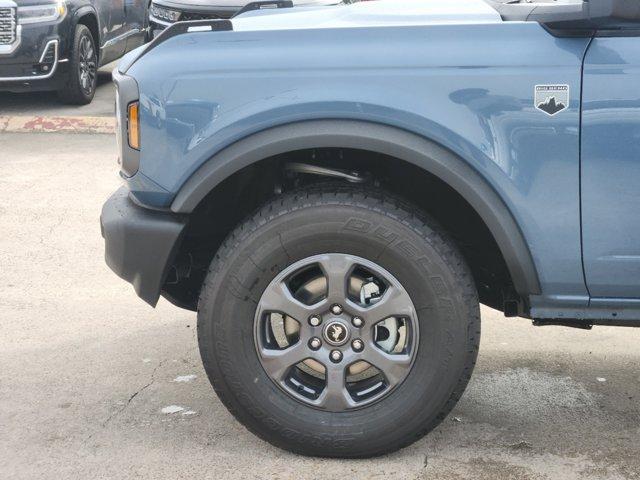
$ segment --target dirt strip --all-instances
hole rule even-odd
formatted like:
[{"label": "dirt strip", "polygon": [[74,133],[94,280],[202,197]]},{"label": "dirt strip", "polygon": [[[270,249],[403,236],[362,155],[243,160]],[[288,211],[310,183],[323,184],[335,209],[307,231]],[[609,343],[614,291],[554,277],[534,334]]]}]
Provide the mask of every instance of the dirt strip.
[{"label": "dirt strip", "polygon": [[111,134],[115,133],[115,119],[111,117],[102,117],[80,116],[76,117],[66,116],[54,117],[32,116],[0,116],[0,132],[15,133],[53,132],[80,133]]}]

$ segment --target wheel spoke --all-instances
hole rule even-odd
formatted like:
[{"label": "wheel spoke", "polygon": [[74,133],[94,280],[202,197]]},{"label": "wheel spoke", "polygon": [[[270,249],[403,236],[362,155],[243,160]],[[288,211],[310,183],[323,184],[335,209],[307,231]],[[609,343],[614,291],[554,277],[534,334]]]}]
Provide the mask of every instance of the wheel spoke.
[{"label": "wheel spoke", "polygon": [[306,351],[305,345],[302,341],[298,341],[295,345],[283,350],[279,350],[260,348],[260,354],[265,371],[273,378],[281,381],[289,368],[305,359]]},{"label": "wheel spoke", "polygon": [[260,306],[263,313],[270,312],[277,312],[288,315],[298,321],[301,325],[305,324],[309,316],[315,312],[323,302],[310,306],[306,305],[294,298],[289,289],[284,282],[276,282],[268,287],[262,295]]},{"label": "wheel spoke", "polygon": [[374,366],[383,373],[390,387],[398,383],[403,379],[410,367],[411,363],[411,356],[406,354],[389,354],[383,351],[376,345],[372,342],[369,342],[368,346],[361,355],[361,358]]},{"label": "wheel spoke", "polygon": [[79,82],[81,87],[86,93],[90,93],[93,85],[97,76],[95,52],[91,39],[85,36],[81,40],[79,46]]},{"label": "wheel spoke", "polygon": [[327,281],[327,297],[331,303],[342,303],[346,297],[347,277],[354,264],[353,260],[348,255],[326,255],[321,257],[319,263]]},{"label": "wheel spoke", "polygon": [[334,411],[341,411],[353,407],[355,403],[349,394],[346,388],[345,376],[346,374],[343,367],[344,361],[340,364],[336,364],[330,363],[325,365],[326,371],[326,385],[317,401],[317,405],[327,410]]}]

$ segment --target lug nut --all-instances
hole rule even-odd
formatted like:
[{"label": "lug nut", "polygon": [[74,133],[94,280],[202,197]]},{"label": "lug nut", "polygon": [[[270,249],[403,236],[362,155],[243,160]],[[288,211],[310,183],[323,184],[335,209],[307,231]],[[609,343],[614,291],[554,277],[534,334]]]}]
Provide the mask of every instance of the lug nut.
[{"label": "lug nut", "polygon": [[362,351],[364,347],[364,343],[359,339],[355,339],[352,343],[352,347],[354,351],[358,352]]},{"label": "lug nut", "polygon": [[309,347],[314,350],[318,350],[321,347],[322,343],[320,339],[316,337],[313,337],[309,342]]},{"label": "lug nut", "polygon": [[362,327],[362,326],[364,323],[363,319],[359,317],[355,317],[352,319],[352,323],[354,327],[358,328]]},{"label": "lug nut", "polygon": [[342,359],[342,353],[338,350],[333,350],[330,355],[331,360],[335,363],[339,363]]},{"label": "lug nut", "polygon": [[314,315],[309,318],[309,324],[312,326],[319,326],[321,323],[321,319],[319,316],[315,315]]},{"label": "lug nut", "polygon": [[341,314],[343,310],[342,306],[338,304],[334,304],[331,308],[331,312],[335,315],[339,315]]}]

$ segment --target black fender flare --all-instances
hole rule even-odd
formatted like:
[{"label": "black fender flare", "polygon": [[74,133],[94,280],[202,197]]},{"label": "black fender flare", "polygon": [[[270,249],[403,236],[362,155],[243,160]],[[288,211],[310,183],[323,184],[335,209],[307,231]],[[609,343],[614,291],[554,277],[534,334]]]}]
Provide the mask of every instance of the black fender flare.
[{"label": "black fender flare", "polygon": [[436,143],[413,133],[394,127],[362,121],[342,120],[317,120],[300,122],[275,127],[256,133],[234,143],[216,154],[193,173],[180,189],[171,206],[173,213],[191,213],[210,191],[224,180],[236,172],[252,164],[272,156],[296,150],[327,147],[362,149],[399,158],[420,167],[440,179],[454,189],[475,209],[492,233],[505,260],[517,292],[524,296],[540,294],[541,290],[534,262],[523,234],[507,205],[483,177],[460,157]]},{"label": "black fender flare", "polygon": [[95,40],[97,40],[96,47],[98,50],[98,55],[100,55],[100,47],[102,44],[102,35],[101,30],[100,19],[97,11],[93,5],[85,5],[80,7],[73,11],[71,16],[72,20],[71,25],[71,31],[73,32],[81,19],[87,15],[92,15],[95,19],[98,29],[97,33],[99,38]]}]

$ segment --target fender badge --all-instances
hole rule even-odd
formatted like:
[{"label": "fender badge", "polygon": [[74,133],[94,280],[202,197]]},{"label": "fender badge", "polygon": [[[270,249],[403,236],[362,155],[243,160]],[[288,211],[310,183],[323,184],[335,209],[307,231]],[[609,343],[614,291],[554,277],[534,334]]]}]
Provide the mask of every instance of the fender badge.
[{"label": "fender badge", "polygon": [[570,99],[569,98],[569,85],[558,84],[560,85],[535,85],[534,107],[550,116],[553,116],[568,108]]}]

